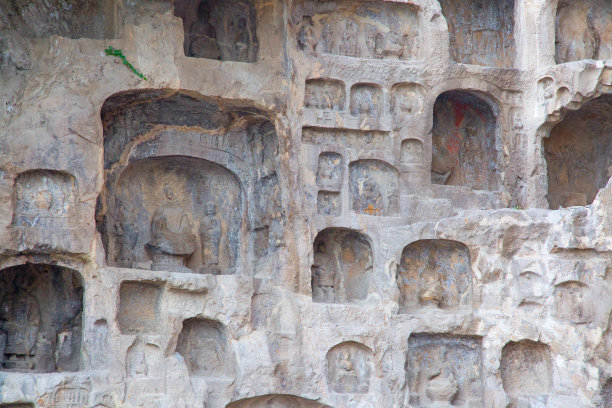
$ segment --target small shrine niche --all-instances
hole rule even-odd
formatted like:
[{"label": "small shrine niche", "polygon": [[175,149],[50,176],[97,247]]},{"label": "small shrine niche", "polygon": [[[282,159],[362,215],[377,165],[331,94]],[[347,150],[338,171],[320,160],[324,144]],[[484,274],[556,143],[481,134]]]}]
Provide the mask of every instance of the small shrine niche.
[{"label": "small shrine niche", "polygon": [[394,84],[391,90],[391,97],[390,110],[393,117],[395,127],[397,128],[404,124],[406,120],[423,114],[424,110],[424,100],[425,90],[422,85],[414,83],[397,83],[399,84]]},{"label": "small shrine niche", "polygon": [[484,395],[484,389],[482,375],[482,338],[474,336],[417,333],[409,335],[408,344],[408,354],[406,362],[407,381],[410,389],[410,405],[416,407],[482,406]]},{"label": "small shrine niche", "polygon": [[387,163],[377,160],[371,160],[367,159],[349,163],[349,186],[351,201],[351,208],[355,213],[376,216],[395,216],[399,215],[399,175],[397,169]]},{"label": "small shrine niche", "polygon": [[600,189],[605,187],[612,173],[612,145],[609,141],[608,136],[612,130],[612,96],[604,95],[586,103],[578,110],[568,112],[563,120],[552,129],[549,137],[543,140],[543,149],[547,165],[548,183],[548,193],[547,198],[551,209],[557,209],[561,207],[582,206],[592,204]]},{"label": "small shrine niche", "polygon": [[346,92],[344,83],[342,81],[330,79],[310,79],[306,81],[305,88],[304,107],[309,108],[323,110],[344,111],[346,104]]},{"label": "small shrine niche", "polygon": [[469,250],[465,245],[459,242],[446,240],[423,240],[412,243],[404,248],[398,270],[397,281],[400,292],[400,313],[407,313],[422,307],[432,307],[448,310],[452,310],[470,306],[472,295],[472,271]]},{"label": "small shrine niche", "polygon": [[287,394],[268,394],[266,395],[258,396],[244,399],[233,402],[227,405],[226,408],[332,408],[328,405],[325,405],[312,400],[306,399],[298,396]]},{"label": "small shrine niche", "polygon": [[380,86],[373,84],[354,84],[351,89],[351,96],[350,111],[353,116],[363,116],[374,117],[376,118],[380,116],[382,110],[383,96],[382,88]]},{"label": "small shrine niche", "polygon": [[121,282],[120,288],[119,305],[117,319],[121,332],[125,334],[133,334],[154,333],[158,332],[160,324],[159,320],[160,308],[160,302],[162,291],[160,286],[154,283],[131,281]]},{"label": "small shrine niche", "polygon": [[406,139],[401,142],[400,159],[401,164],[422,164],[423,160],[423,141],[416,139]]},{"label": "small shrine niche", "polygon": [[83,301],[83,286],[79,274],[75,271],[63,267],[39,264],[26,264],[7,268],[0,272],[0,369],[13,371],[47,373],[52,372],[78,371],[80,368]]},{"label": "small shrine niche", "polygon": [[327,378],[328,384],[334,392],[344,394],[366,394],[369,392],[371,375],[373,370],[372,359],[372,353],[370,349],[359,343],[350,341],[335,346],[327,352]]},{"label": "small shrine niche", "polygon": [[433,184],[464,186],[477,190],[484,190],[495,191],[498,185],[498,152],[496,146],[496,115],[489,103],[472,93],[463,91],[449,91],[440,95],[434,104],[432,138],[432,160],[431,179]]},{"label": "small shrine niche", "polygon": [[609,59],[612,55],[612,4],[606,1],[594,0],[583,0],[578,2],[569,0],[560,0],[557,6],[555,32],[556,37],[555,44],[555,59],[557,64],[586,59]]},{"label": "small shrine niche", "polygon": [[506,344],[502,350],[501,365],[501,375],[504,391],[511,396],[523,396],[548,395],[552,386],[552,360],[550,350],[545,344],[528,340],[524,340],[517,342],[510,342]]},{"label": "small shrine niche", "polygon": [[355,231],[329,228],[322,231],[316,237],[313,245],[314,253],[314,262],[311,268],[312,276],[313,302],[330,303],[350,303],[366,299],[369,292],[369,281],[373,266],[373,257],[370,243],[365,236]]},{"label": "small shrine niche", "polygon": [[166,392],[166,381],[165,374],[164,355],[160,347],[156,344],[148,343],[137,337],[133,344],[128,348],[126,356],[126,402],[130,405],[134,405],[138,404],[138,399],[144,396],[161,395]]},{"label": "small shrine niche", "polygon": [[451,57],[453,62],[503,68],[513,68],[514,61],[516,54],[514,32],[514,0],[440,0],[443,14],[447,21],[450,39],[450,47]]},{"label": "small shrine niche", "polygon": [[553,315],[558,319],[577,324],[583,324],[591,321],[593,317],[595,309],[595,305],[591,296],[589,296],[589,290],[588,286],[580,282],[574,281],[566,281],[555,286],[554,295],[554,308]]},{"label": "small shrine niche", "polygon": [[185,55],[189,57],[203,58],[226,61],[253,62],[257,60],[259,45],[256,33],[257,27],[255,8],[251,0],[176,0],[174,4],[174,14],[182,19],[185,34],[184,47]]},{"label": "small shrine niche", "polygon": [[342,155],[332,152],[324,152],[319,155],[318,166],[316,181],[318,187],[325,190],[332,191],[338,191],[342,188],[344,168],[344,161]]},{"label": "small shrine niche", "polygon": [[98,39],[115,37],[114,17],[116,13],[116,0],[65,0],[59,1],[37,0],[29,0],[25,2],[18,0],[8,0],[0,2],[0,21],[6,24],[5,28],[14,30],[20,35],[27,37],[42,38],[54,35],[71,38],[91,38]]},{"label": "small shrine niche", "polygon": [[182,330],[179,336],[176,351],[184,357],[190,375],[211,378],[234,378],[236,369],[235,366],[235,360],[225,328],[221,323],[212,320],[197,318],[193,318],[184,321]]}]

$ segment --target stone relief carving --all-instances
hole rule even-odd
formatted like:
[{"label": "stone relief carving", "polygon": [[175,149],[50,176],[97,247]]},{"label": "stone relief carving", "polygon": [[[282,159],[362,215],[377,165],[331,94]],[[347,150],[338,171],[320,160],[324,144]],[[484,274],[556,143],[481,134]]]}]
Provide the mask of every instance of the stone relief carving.
[{"label": "stone relief carving", "polygon": [[410,388],[410,405],[417,407],[428,407],[477,406],[483,402],[484,395],[482,377],[482,338],[473,336],[417,333],[409,335],[408,344],[408,353],[406,365],[408,384]]},{"label": "stone relief carving", "polygon": [[192,376],[231,378],[235,377],[235,360],[226,330],[222,324],[212,320],[196,318],[192,318],[184,321],[182,330],[179,336],[176,351],[182,355],[185,359],[189,373]]},{"label": "stone relief carving", "polygon": [[382,90],[378,85],[366,84],[354,84],[351,89],[351,98],[350,111],[353,116],[362,116],[379,117],[381,113],[383,99],[382,94]]},{"label": "stone relief carving", "polygon": [[563,120],[552,129],[549,137],[543,140],[544,155],[547,163],[548,181],[548,193],[547,197],[551,209],[557,209],[561,207],[584,206],[592,203],[601,188],[605,187],[612,173],[612,147],[607,138],[608,130],[612,123],[610,116],[612,109],[612,97],[605,95],[588,102],[578,110],[568,112]]},{"label": "stone relief carving", "polygon": [[579,282],[574,281],[570,281],[556,285],[554,293],[554,315],[559,319],[568,321],[576,324],[587,323],[591,321],[594,311],[594,306],[589,295],[587,286]]},{"label": "stone relief carving", "polygon": [[342,130],[326,130],[318,128],[305,127],[302,131],[302,142],[306,144],[328,146],[342,146],[348,148],[353,148],[359,151],[369,152],[372,150],[384,150],[391,142],[391,138],[388,132],[372,131]]},{"label": "stone relief carving", "polygon": [[566,0],[560,0],[557,7],[555,33],[556,37],[555,43],[556,47],[555,59],[557,64],[585,59],[607,59],[611,57],[612,39],[612,31],[610,27],[612,23],[612,5],[604,1],[590,0],[579,2],[573,2]]},{"label": "stone relief carving", "polygon": [[346,103],[346,92],[344,83],[342,81],[330,79],[310,79],[306,81],[305,90],[304,107],[325,110],[341,111],[345,109]]},{"label": "stone relief carving", "polygon": [[337,191],[341,190],[343,181],[344,163],[342,155],[332,152],[324,152],[319,155],[317,176],[316,181],[319,188],[331,191]]},{"label": "stone relief carving", "polygon": [[159,346],[144,341],[139,336],[127,350],[126,361],[126,402],[131,403],[137,402],[141,397],[162,394],[166,392],[164,357],[163,353]]},{"label": "stone relief carving", "polygon": [[160,324],[159,319],[160,312],[159,307],[162,292],[161,287],[153,283],[141,282],[130,282],[126,281],[121,283],[119,297],[119,305],[117,318],[121,332],[127,334],[150,333],[157,333]]},{"label": "stone relief carving", "polygon": [[319,191],[317,197],[317,210],[318,214],[322,215],[333,216],[340,216],[342,212],[341,203],[341,196],[339,192]]},{"label": "stone relief carving", "polygon": [[256,13],[253,3],[248,0],[180,0],[174,3],[174,13],[183,19],[183,25],[185,33],[184,47],[186,56],[192,57],[213,59],[227,61],[256,62],[259,46],[256,34]]},{"label": "stone relief carving", "polygon": [[406,60],[420,58],[420,40],[419,19],[417,10],[414,6],[407,4],[356,4],[346,1],[338,3],[337,7],[331,9],[322,2],[315,4],[314,14],[304,16],[297,36],[298,46],[304,50],[313,50],[320,54],[331,54],[361,58]]},{"label": "stone relief carving", "polygon": [[549,348],[544,344],[528,340],[524,340],[517,342],[508,342],[502,350],[501,363],[501,376],[504,390],[511,396],[540,395],[548,395],[552,384],[552,362]]},{"label": "stone relief carving", "polygon": [[293,395],[285,394],[269,394],[267,395],[259,396],[236,401],[228,404],[226,408],[332,408],[328,405],[325,405],[318,402]]},{"label": "stone relief carving", "polygon": [[400,291],[400,313],[410,312],[420,307],[434,307],[444,309],[452,309],[469,306],[471,302],[472,271],[469,251],[465,245],[456,241],[440,240],[423,240],[412,243],[404,248],[398,270],[397,280]]},{"label": "stone relief carving", "polygon": [[399,183],[397,170],[390,165],[384,162],[376,160],[361,160],[349,163],[349,188],[351,196],[351,207],[353,211],[359,214],[364,214],[376,216],[397,216],[399,213]]},{"label": "stone relief carving", "polygon": [[65,268],[46,265],[27,264],[4,269],[0,274],[0,368],[8,370],[38,372],[77,371],[80,366],[82,304],[83,290],[77,273]]},{"label": "stone relief carving", "polygon": [[31,403],[18,403],[14,404],[10,403],[11,404],[0,404],[0,408],[34,408],[34,405]]},{"label": "stone relief carving", "polygon": [[76,189],[74,177],[66,173],[48,170],[34,170],[19,174],[15,181],[15,205],[12,225],[20,227],[49,228],[70,228],[74,226],[76,214]]},{"label": "stone relief carving", "polygon": [[401,142],[400,157],[401,163],[406,164],[422,164],[423,160],[423,144],[421,140],[415,139],[406,139]]},{"label": "stone relief carving", "polygon": [[314,262],[311,269],[312,273],[312,281],[313,301],[325,303],[340,303],[353,302],[365,299],[369,291],[369,280],[373,265],[373,258],[370,244],[363,235],[354,231],[330,228],[320,232],[313,243],[314,253]]},{"label": "stone relief carving", "polygon": [[373,370],[372,361],[372,352],[364,345],[354,342],[349,341],[335,346],[327,352],[327,378],[328,384],[333,391],[337,393],[348,394],[367,394],[369,391],[371,374]]},{"label": "stone relief carving", "polygon": [[555,82],[553,78],[545,77],[538,80],[537,87],[537,100],[540,111],[540,114],[549,114],[552,106],[551,104],[555,95]]},{"label": "stone relief carving", "polygon": [[499,67],[512,68],[515,56],[514,23],[514,0],[495,0],[491,1],[473,0],[440,0],[442,11],[447,21],[449,29],[451,57],[453,61],[460,63]]},{"label": "stone relief carving", "polygon": [[493,110],[488,103],[477,96],[467,92],[459,91],[450,91],[444,93],[437,98],[434,107],[434,121],[432,133],[432,183],[437,184],[466,186],[478,190],[487,190],[496,191],[498,183],[497,172],[499,168],[497,160],[496,137],[496,118]]},{"label": "stone relief carving", "polygon": [[91,385],[87,382],[82,384],[64,384],[54,392],[51,408],[78,408],[88,406],[91,389]]},{"label": "stone relief carving", "polygon": [[395,125],[403,123],[405,118],[422,115],[424,111],[424,99],[425,91],[422,85],[411,83],[397,83],[399,84],[394,84],[391,90],[391,115],[392,113]]}]

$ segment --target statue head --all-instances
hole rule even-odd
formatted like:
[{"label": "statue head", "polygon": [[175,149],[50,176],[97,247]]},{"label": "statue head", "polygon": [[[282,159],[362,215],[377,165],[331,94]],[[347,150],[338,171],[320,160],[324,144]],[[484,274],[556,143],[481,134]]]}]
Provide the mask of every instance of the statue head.
[{"label": "statue head", "polygon": [[201,1],[198,7],[197,15],[199,20],[203,22],[208,22],[208,21],[210,17],[210,8],[208,2],[209,1]]},{"label": "statue head", "polygon": [[171,201],[174,200],[175,196],[173,189],[168,185],[166,185],[163,190],[164,195],[166,198],[167,199]]},{"label": "statue head", "polygon": [[213,203],[210,202],[206,204],[206,214],[210,216],[212,216],[216,214],[216,205]]}]

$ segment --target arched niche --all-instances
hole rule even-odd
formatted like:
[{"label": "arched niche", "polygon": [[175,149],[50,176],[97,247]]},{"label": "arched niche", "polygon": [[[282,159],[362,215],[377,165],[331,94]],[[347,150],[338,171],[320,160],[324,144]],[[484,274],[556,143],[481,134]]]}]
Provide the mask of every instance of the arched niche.
[{"label": "arched niche", "polygon": [[0,271],[0,366],[2,370],[29,372],[50,372],[79,371],[80,365],[82,328],[83,296],[84,289],[79,272],[63,267],[43,264],[27,264],[20,265],[6,268]]},{"label": "arched niche", "polygon": [[257,60],[259,45],[256,33],[257,29],[256,11],[252,0],[174,0],[174,14],[182,19],[185,34],[184,45],[185,55],[189,57],[204,58],[226,61],[253,62]]},{"label": "arched niche", "polygon": [[313,246],[314,254],[314,262],[311,268],[312,280],[313,301],[325,303],[339,303],[356,302],[367,298],[369,292],[370,278],[373,266],[373,256],[370,243],[364,235],[355,231],[333,228],[329,228],[320,232],[315,239]]},{"label": "arched niche", "polygon": [[562,121],[551,130],[549,138],[543,139],[543,149],[547,165],[548,181],[548,191],[547,198],[551,209],[557,209],[561,207],[580,206],[591,204],[594,200],[599,190],[605,187],[611,175],[612,157],[612,145],[609,141],[608,136],[612,130],[612,95],[604,95],[586,103],[578,110],[568,112]]},{"label": "arched niche", "polygon": [[405,247],[402,254],[397,276],[397,283],[400,290],[400,313],[407,313],[422,307],[432,307],[449,310],[453,310],[470,306],[472,297],[472,271],[469,250],[465,245],[457,241],[443,240],[421,240],[412,243]]},{"label": "arched niche", "polygon": [[[104,132],[105,187],[99,197],[96,217],[110,265],[211,273],[230,273],[243,268],[248,250],[255,254],[251,259],[264,260],[273,255],[284,242],[284,219],[278,169],[278,139],[275,127],[265,112],[243,101],[234,101],[208,97],[190,91],[162,89],[121,92],[108,98],[102,107],[101,116]],[[174,215],[192,226],[183,228],[173,248],[160,252],[166,265],[155,260],[157,244],[143,234],[150,233],[156,211],[162,201],[178,202]],[[132,217],[138,226],[138,236],[131,236],[118,221],[125,217],[126,208],[137,208],[142,204],[147,204]],[[116,243],[122,239],[130,244],[125,253],[137,258],[132,260],[122,256]],[[138,194],[130,194],[119,200],[121,190],[135,185]],[[173,200],[168,199],[168,190],[172,190]]]},{"label": "arched niche", "polygon": [[609,59],[612,55],[612,3],[599,0],[585,0],[581,1],[559,0],[557,7],[555,23],[555,59],[558,64],[585,59]]},{"label": "arched niche", "polygon": [[359,214],[363,214],[375,216],[395,216],[399,215],[399,174],[396,168],[385,162],[379,160],[365,159],[352,162],[349,165],[349,184],[350,198],[352,211]]},{"label": "arched niche", "polygon": [[370,387],[370,380],[373,372],[372,355],[372,351],[364,345],[353,341],[349,341],[337,345],[330,349],[326,355],[327,365],[327,379],[328,385],[333,392],[344,394],[368,394]]},{"label": "arched niche", "polygon": [[20,36],[40,38],[56,35],[71,38],[113,38],[115,34],[115,17],[116,0],[65,0],[61,1],[31,0],[25,2],[18,0],[8,0],[0,2],[0,21],[6,24],[5,28],[15,30]]},{"label": "arched niche", "polygon": [[458,63],[470,64],[506,68],[513,68],[514,61],[516,54],[514,32],[514,0],[440,0],[443,14],[447,21],[450,39],[450,45],[451,59]]},{"label": "arched niche", "polygon": [[329,406],[316,401],[289,394],[269,394],[240,400],[227,404],[225,408],[332,408]]},{"label": "arched niche", "polygon": [[502,350],[501,361],[501,375],[503,387],[506,393],[513,396],[549,395],[552,385],[552,359],[550,350],[548,346],[542,343],[529,340],[523,340],[518,342],[508,342]]},{"label": "arched niche", "polygon": [[226,328],[220,323],[214,320],[199,318],[192,318],[184,321],[182,330],[179,336],[176,351],[184,357],[190,376],[223,379],[233,379],[236,374],[236,364],[234,355]]},{"label": "arched niche", "polygon": [[436,100],[434,105],[432,137],[432,161],[431,178],[433,184],[464,186],[477,190],[484,190],[495,191],[498,185],[498,152],[496,148],[496,111],[492,108],[490,103],[475,93],[466,91],[454,90],[442,93]]}]

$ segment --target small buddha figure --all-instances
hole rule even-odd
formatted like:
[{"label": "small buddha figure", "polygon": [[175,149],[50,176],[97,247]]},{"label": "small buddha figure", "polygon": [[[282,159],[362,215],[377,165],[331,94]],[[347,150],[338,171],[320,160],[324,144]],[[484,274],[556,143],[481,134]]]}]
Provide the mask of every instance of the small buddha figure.
[{"label": "small buddha figure", "polygon": [[333,303],[335,300],[335,272],[321,265],[313,265],[312,269],[313,269],[312,277],[313,283],[313,298],[317,301],[328,303]]},{"label": "small buddha figure", "polygon": [[196,248],[196,237],[193,231],[193,225],[189,216],[176,202],[174,192],[170,186],[166,185],[163,189],[166,202],[159,206],[154,213],[151,224],[151,239],[146,248],[151,252],[153,259],[152,270],[166,270],[174,272],[192,272],[185,265],[186,259],[194,253]]},{"label": "small buddha figure", "polygon": [[0,332],[5,333],[5,345],[0,358],[3,369],[30,370],[34,369],[34,358],[36,354],[36,345],[41,321],[39,304],[35,298],[28,292],[33,283],[32,277],[25,274],[15,276],[14,282],[15,292],[5,297],[0,305]]},{"label": "small buddha figure", "polygon": [[452,407],[452,403],[459,391],[459,386],[454,376],[451,372],[445,374],[443,369],[438,368],[431,373],[428,378],[429,381],[426,386],[426,393],[432,402],[432,407],[441,408]]},{"label": "small buddha figure", "polygon": [[210,11],[208,3],[204,1],[200,3],[198,10],[198,20],[192,24],[189,33],[189,43],[188,56],[200,58],[205,58],[218,60],[221,59],[221,55],[216,38],[216,32],[214,26],[209,22],[210,16]]},{"label": "small buddha figure", "polygon": [[202,245],[202,258],[205,265],[216,266],[219,264],[219,250],[221,235],[221,222],[217,214],[216,204],[211,203],[207,203],[206,208],[206,215],[202,220],[200,228],[200,234]]},{"label": "small buddha figure", "polygon": [[359,381],[359,375],[353,362],[350,354],[346,349],[338,355],[337,368],[337,382],[344,391],[353,393],[358,391]]}]

